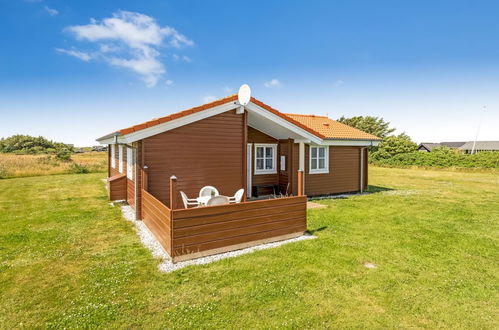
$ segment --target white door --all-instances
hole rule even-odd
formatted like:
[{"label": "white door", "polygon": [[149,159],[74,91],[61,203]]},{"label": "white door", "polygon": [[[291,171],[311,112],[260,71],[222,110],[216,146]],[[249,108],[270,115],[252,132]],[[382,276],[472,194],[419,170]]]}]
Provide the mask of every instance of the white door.
[{"label": "white door", "polygon": [[252,144],[250,143],[248,144],[247,145],[247,197],[251,197],[252,195]]}]

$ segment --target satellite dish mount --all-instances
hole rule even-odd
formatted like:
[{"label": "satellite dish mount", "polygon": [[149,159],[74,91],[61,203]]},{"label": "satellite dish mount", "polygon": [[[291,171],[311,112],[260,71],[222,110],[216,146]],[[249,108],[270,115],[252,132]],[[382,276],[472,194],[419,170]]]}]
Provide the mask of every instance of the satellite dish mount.
[{"label": "satellite dish mount", "polygon": [[243,114],[244,112],[244,106],[248,104],[250,102],[251,96],[251,91],[250,87],[246,84],[244,84],[239,88],[238,95],[238,102],[240,106],[236,111],[237,114]]}]

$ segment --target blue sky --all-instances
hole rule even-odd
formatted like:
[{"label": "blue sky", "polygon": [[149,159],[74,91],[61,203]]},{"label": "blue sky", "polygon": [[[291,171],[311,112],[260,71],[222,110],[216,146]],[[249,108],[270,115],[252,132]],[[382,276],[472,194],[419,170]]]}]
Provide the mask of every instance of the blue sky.
[{"label": "blue sky", "polygon": [[334,120],[341,116],[367,115],[380,116],[391,122],[400,132],[405,131],[416,141],[433,141],[472,140],[481,121],[479,140],[499,140],[499,1],[164,1],[125,1],[0,0],[0,137],[18,133],[39,135],[79,146],[96,144],[94,139],[114,130],[201,104],[209,100],[234,93],[241,84],[249,83],[255,97],[284,112],[326,114]]}]

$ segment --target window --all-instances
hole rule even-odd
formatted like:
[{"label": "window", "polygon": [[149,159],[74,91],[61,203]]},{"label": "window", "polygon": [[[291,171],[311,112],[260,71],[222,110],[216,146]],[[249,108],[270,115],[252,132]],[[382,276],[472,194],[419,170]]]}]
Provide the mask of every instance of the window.
[{"label": "window", "polygon": [[118,145],[118,168],[120,173],[123,173],[123,147],[122,145]]},{"label": "window", "polygon": [[276,156],[277,144],[255,144],[255,174],[272,174],[277,173],[276,168]]},{"label": "window", "polygon": [[134,150],[131,148],[127,148],[127,178],[131,180],[133,180],[133,176],[134,154]]},{"label": "window", "polygon": [[329,173],[329,149],[327,146],[325,147],[310,146],[310,157],[309,172],[310,174],[321,173]]},{"label": "window", "polygon": [[116,145],[112,144],[110,146],[110,153],[111,163],[111,167],[114,168],[116,167],[116,159],[115,150],[115,146]]}]

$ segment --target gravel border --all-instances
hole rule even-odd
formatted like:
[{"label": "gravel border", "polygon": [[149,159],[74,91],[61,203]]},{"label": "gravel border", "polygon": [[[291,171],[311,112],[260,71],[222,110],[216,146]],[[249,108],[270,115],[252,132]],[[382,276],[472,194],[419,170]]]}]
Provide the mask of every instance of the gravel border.
[{"label": "gravel border", "polygon": [[143,245],[151,251],[153,257],[161,259],[162,261],[158,266],[159,271],[167,273],[172,272],[190,265],[199,265],[206,264],[220,260],[239,256],[257,251],[277,247],[286,244],[299,241],[314,239],[317,237],[306,233],[301,236],[281,241],[268,243],[242,249],[194,259],[180,262],[174,264],[169,256],[154,236],[143,222],[139,220],[135,220],[135,211],[131,206],[124,204],[116,203],[115,205],[120,205],[122,213],[125,219],[131,222],[135,225],[138,234]]}]

